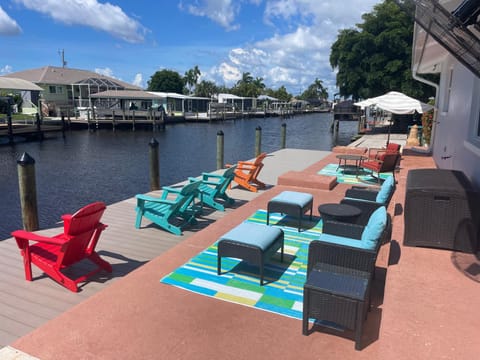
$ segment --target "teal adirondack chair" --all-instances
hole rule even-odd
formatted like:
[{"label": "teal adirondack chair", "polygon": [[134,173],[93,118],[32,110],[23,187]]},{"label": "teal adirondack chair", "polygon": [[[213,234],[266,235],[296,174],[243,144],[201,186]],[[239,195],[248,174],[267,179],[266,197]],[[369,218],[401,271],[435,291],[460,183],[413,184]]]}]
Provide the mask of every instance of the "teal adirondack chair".
[{"label": "teal adirondack chair", "polygon": [[[201,181],[195,181],[187,184],[181,188],[162,187],[162,196],[159,198],[141,194],[136,195],[137,202],[136,213],[137,213],[135,227],[140,229],[142,217],[144,217],[166,230],[176,235],[182,235],[182,227],[188,224],[196,224],[195,215],[201,211],[201,206],[195,205],[195,198],[198,194]],[[172,223],[175,220],[179,220],[180,217],[183,221],[179,226]]]},{"label": "teal adirondack chair", "polygon": [[[225,170],[223,174],[207,173],[202,173],[201,182],[199,189],[199,194],[203,203],[208,206],[220,211],[224,211],[225,209],[224,205],[226,204],[230,205],[234,204],[235,200],[229,197],[226,192],[235,175],[236,165]],[[198,178],[189,178],[190,182],[198,181]],[[218,199],[222,199],[224,200],[224,204],[221,203],[216,200]]]}]

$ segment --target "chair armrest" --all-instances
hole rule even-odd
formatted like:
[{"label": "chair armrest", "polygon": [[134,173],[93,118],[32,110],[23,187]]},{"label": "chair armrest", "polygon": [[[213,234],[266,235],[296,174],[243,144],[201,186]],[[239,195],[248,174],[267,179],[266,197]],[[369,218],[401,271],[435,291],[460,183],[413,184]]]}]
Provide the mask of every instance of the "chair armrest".
[{"label": "chair armrest", "polygon": [[359,199],[373,201],[375,201],[379,191],[367,189],[351,188],[351,189],[346,190],[345,197]]},{"label": "chair armrest", "polygon": [[310,243],[308,254],[307,276],[316,265],[320,263],[344,267],[370,273],[374,271],[378,248],[376,251],[358,248],[349,247],[349,246],[323,242],[319,240],[315,240]]},{"label": "chair armrest", "polygon": [[44,236],[34,233],[23,230],[17,230],[13,232],[12,231],[12,235],[17,241],[17,243],[25,241],[34,241],[48,243],[57,245],[61,245],[65,243],[66,239],[58,237],[50,237]]},{"label": "chair armrest", "polygon": [[202,180],[206,180],[210,178],[222,179],[223,177],[223,175],[222,174],[208,173],[204,173],[206,172],[202,173]]},{"label": "chair armrest", "polygon": [[202,184],[212,185],[215,186],[219,184],[219,183],[220,182],[216,181],[202,180]]},{"label": "chair armrest", "polygon": [[137,194],[136,196],[137,200],[150,202],[162,203],[172,205],[176,202],[171,200],[159,198],[141,194]]},{"label": "chair armrest", "polygon": [[365,226],[349,223],[336,221],[328,220],[323,223],[323,228],[322,232],[326,234],[334,235],[344,237],[360,240]]},{"label": "chair armrest", "polygon": [[[177,194],[181,192],[182,191],[182,187],[177,188],[170,186],[163,186],[162,189],[164,191],[172,193],[176,193]],[[195,180],[198,181],[198,180],[199,179]]]},{"label": "chair armrest", "polygon": [[369,148],[368,151],[368,155],[367,155],[369,158],[374,157],[376,157],[378,152],[385,151],[387,150],[384,148]]},{"label": "chair armrest", "polygon": [[248,166],[253,167],[251,166],[256,166],[254,162],[244,161],[238,161],[238,164],[236,165],[241,166]]}]

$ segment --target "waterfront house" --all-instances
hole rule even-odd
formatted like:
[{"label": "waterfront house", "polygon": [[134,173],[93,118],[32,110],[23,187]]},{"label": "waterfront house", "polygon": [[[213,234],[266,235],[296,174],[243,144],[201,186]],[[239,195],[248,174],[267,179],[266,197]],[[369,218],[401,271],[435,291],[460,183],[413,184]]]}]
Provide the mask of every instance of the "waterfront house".
[{"label": "waterfront house", "polygon": [[[436,113],[434,119],[430,149],[436,164],[439,168],[460,170],[464,172],[476,186],[480,188],[480,38],[477,19],[479,4],[468,0],[441,1],[424,0],[416,7],[412,69],[413,77],[436,88]],[[424,78],[424,74],[440,74],[440,79],[438,84]],[[475,6],[475,11],[461,12],[471,4]]]},{"label": "waterfront house", "polygon": [[[8,92],[9,96],[15,93],[20,94],[22,101],[21,112],[27,114],[36,114],[36,106],[31,104],[38,101],[40,95],[40,91],[43,91],[43,89],[35,84],[29,81],[23,79],[8,77],[0,77],[0,90]],[[16,112],[21,110],[15,107],[12,111]]]},{"label": "waterfront house", "polygon": [[219,104],[225,103],[230,104],[234,107],[234,111],[244,112],[251,111],[257,108],[257,98],[251,97],[241,97],[236,95],[223,93],[219,93],[217,96],[218,102]]},{"label": "waterfront house", "polygon": [[164,99],[158,104],[154,102],[154,107],[162,105],[168,114],[173,117],[178,117],[187,118],[196,116],[199,113],[207,113],[211,99],[207,97],[201,97],[191,96],[170,92],[148,92]]},{"label": "waterfront house", "polygon": [[[41,104],[42,114],[46,116],[60,116],[62,112],[73,111],[77,116],[79,112],[84,112],[92,107],[92,102],[91,95],[100,92],[110,90],[140,90],[141,88],[117,79],[86,70],[66,68],[66,67],[45,66],[40,68],[26,70],[4,75],[6,77],[17,78],[30,81],[43,88],[41,99]],[[35,108],[39,105],[38,98],[31,101],[31,107]]]}]

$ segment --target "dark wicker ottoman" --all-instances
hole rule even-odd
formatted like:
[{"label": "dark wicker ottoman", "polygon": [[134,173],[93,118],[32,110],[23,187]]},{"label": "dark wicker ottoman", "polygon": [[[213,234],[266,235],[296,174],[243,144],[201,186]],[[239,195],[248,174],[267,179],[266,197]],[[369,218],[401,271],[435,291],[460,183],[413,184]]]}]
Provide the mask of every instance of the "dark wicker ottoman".
[{"label": "dark wicker ottoman", "polygon": [[303,335],[308,335],[309,318],[331,322],[351,330],[355,331],[355,350],[361,350],[361,340],[363,325],[369,306],[369,300],[370,276],[368,272],[361,271],[323,263],[319,263],[311,271],[304,286],[303,313],[302,331]]},{"label": "dark wicker ottoman", "polygon": [[284,191],[278,195],[270,200],[267,207],[267,225],[269,225],[269,217],[271,212],[286,213],[284,214],[294,215],[298,217],[298,232],[301,228],[301,222],[303,214],[310,209],[310,220],[312,219],[313,197],[312,195],[308,193],[288,191]]},{"label": "dark wicker ottoman", "polygon": [[275,227],[271,227],[260,224],[243,222],[219,238],[217,246],[218,250],[217,261],[217,273],[221,276],[221,261],[222,257],[229,257],[241,259],[259,267],[260,277],[260,285],[263,286],[264,272],[264,265],[266,260],[276,253],[278,249],[281,249],[281,260],[283,263],[284,247],[284,234],[282,230]]}]

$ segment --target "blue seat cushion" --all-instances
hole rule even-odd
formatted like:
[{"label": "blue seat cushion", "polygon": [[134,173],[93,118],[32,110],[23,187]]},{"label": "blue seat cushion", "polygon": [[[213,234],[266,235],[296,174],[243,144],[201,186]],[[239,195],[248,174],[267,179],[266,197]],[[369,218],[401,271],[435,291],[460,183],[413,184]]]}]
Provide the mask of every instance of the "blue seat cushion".
[{"label": "blue seat cushion", "polygon": [[376,244],[370,241],[365,241],[357,239],[350,238],[333,235],[324,233],[320,236],[319,240],[325,242],[341,245],[357,248],[369,250],[374,250],[376,245]]},{"label": "blue seat cushion", "polygon": [[362,232],[361,241],[366,243],[370,243],[376,246],[381,237],[384,230],[387,224],[387,214],[385,206],[381,206],[372,213],[367,224]]},{"label": "blue seat cushion", "polygon": [[281,229],[275,227],[271,227],[266,225],[246,222],[240,224],[225,234],[220,237],[219,241],[225,240],[234,241],[240,243],[259,247],[262,251],[266,251],[283,233]]},{"label": "blue seat cushion", "polygon": [[312,195],[308,193],[289,191],[283,191],[283,192],[271,199],[270,201],[283,203],[297,205],[303,208],[306,205],[311,201],[313,200],[313,196]]},{"label": "blue seat cushion", "polygon": [[388,176],[384,181],[376,197],[376,202],[387,205],[386,204],[390,197],[394,189],[394,180],[393,176]]}]

